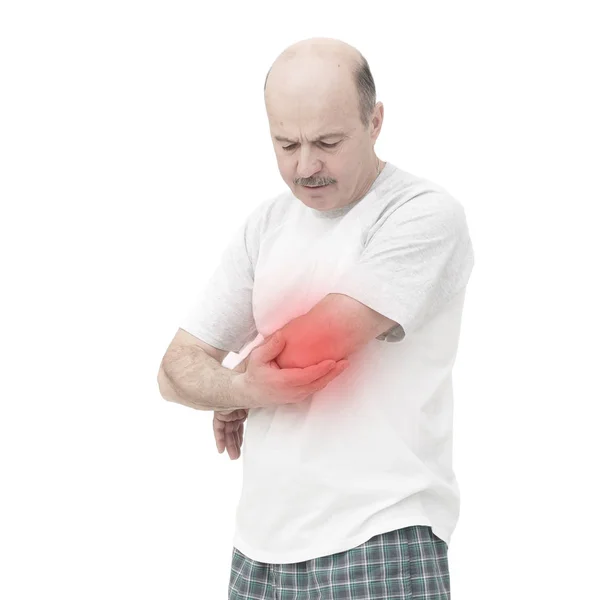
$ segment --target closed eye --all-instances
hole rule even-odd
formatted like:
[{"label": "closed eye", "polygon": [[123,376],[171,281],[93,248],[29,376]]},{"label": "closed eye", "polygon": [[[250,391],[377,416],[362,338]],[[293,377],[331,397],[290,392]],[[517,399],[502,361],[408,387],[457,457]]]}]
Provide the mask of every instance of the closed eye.
[{"label": "closed eye", "polygon": [[[331,143],[319,142],[320,145],[325,148],[332,148],[338,145],[340,143],[339,141],[335,143]],[[283,150],[290,151],[294,149],[297,145],[298,144],[292,144],[288,146],[282,146]]]}]

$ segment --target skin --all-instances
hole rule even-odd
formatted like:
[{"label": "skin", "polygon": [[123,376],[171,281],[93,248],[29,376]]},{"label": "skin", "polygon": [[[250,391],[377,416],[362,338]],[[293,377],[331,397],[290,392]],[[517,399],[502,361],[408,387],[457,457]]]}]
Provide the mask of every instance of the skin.
[{"label": "skin", "polygon": [[[374,146],[381,130],[383,119],[383,104],[377,102],[367,129],[360,120],[358,95],[351,71],[360,56],[357,50],[341,41],[327,38],[311,38],[297,43],[285,50],[274,62],[269,75],[265,92],[265,102],[271,135],[280,174],[294,195],[307,206],[319,210],[327,210],[342,207],[362,198],[376,179],[378,167],[382,170],[385,165],[375,154]],[[304,185],[330,184],[322,189],[310,190]],[[339,133],[316,142],[318,136],[333,132]],[[337,144],[330,148],[324,144]],[[281,141],[279,137],[290,141]]]},{"label": "skin", "polygon": [[[346,43],[331,38],[311,38],[290,46],[276,59],[271,68],[265,91],[265,102],[271,135],[280,174],[296,198],[311,208],[323,211],[343,207],[363,198],[385,165],[375,154],[374,147],[382,127],[384,110],[381,101],[376,104],[367,127],[361,122],[358,95],[351,70],[360,58],[358,51]],[[243,439],[243,424],[249,414],[246,409],[215,412],[213,424],[217,449],[221,454],[226,448],[231,460],[240,458]],[[328,184],[326,188],[311,190],[304,186]],[[317,141],[317,137],[334,132],[338,133]],[[247,361],[243,361],[236,369],[242,372]],[[330,148],[325,144],[336,144]]]}]

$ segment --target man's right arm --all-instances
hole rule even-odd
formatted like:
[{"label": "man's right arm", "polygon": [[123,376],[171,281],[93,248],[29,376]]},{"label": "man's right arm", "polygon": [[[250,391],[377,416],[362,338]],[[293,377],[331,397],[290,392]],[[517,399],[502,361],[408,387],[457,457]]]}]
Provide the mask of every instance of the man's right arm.
[{"label": "man's right arm", "polygon": [[180,329],[163,357],[157,378],[161,395],[165,399],[199,410],[231,410],[239,408],[250,408],[248,399],[243,395],[243,388],[237,380],[245,370],[246,359],[233,370],[220,366],[227,352],[208,346],[190,334]]},{"label": "man's right arm", "polygon": [[[323,360],[316,364],[300,368],[274,369],[271,364],[287,345],[284,336],[277,332],[253,350],[234,371],[220,365],[227,353],[209,345],[190,334],[180,329],[166,352],[159,370],[158,381],[161,394],[165,399],[199,410],[229,411],[241,408],[246,409],[301,402],[323,388],[348,366],[348,360]],[[249,364],[251,356],[255,356],[255,368],[250,381],[246,377],[246,368]]]}]

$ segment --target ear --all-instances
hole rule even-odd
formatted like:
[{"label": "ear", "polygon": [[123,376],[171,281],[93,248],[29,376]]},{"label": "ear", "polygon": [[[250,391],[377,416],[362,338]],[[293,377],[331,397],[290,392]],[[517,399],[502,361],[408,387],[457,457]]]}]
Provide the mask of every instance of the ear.
[{"label": "ear", "polygon": [[384,108],[382,103],[378,102],[375,106],[371,122],[371,132],[370,136],[374,145],[381,131],[383,121],[384,113]]}]

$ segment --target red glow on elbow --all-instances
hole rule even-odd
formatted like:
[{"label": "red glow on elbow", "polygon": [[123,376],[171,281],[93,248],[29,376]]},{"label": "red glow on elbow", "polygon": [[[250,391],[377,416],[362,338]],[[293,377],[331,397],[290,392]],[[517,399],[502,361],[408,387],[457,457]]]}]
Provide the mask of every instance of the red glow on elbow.
[{"label": "red glow on elbow", "polygon": [[293,320],[280,330],[280,334],[284,336],[285,346],[275,360],[276,364],[281,368],[304,368],[330,359],[337,360],[343,357],[336,357],[334,350],[336,344],[330,328],[324,327],[308,314]]}]

